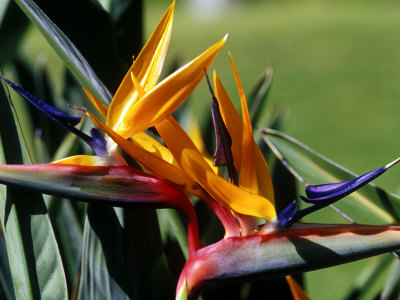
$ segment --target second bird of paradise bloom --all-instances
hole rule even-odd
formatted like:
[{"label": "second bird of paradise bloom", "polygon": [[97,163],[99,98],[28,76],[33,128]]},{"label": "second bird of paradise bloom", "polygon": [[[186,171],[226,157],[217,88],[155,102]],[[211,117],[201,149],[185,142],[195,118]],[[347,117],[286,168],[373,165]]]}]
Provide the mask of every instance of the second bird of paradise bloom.
[{"label": "second bird of paradise bloom", "polygon": [[[47,105],[1,75],[8,84],[57,123],[76,134],[93,148],[95,156],[77,155],[45,165],[15,166],[0,166],[0,182],[24,185],[40,191],[93,201],[98,201],[124,206],[139,203],[158,208],[168,207],[177,208],[185,214],[188,224],[189,257],[180,277],[177,287],[177,298],[182,299],[195,295],[208,283],[229,278],[243,278],[273,270],[274,266],[266,266],[267,261],[280,258],[272,252],[282,243],[286,245],[290,236],[326,235],[333,239],[339,235],[344,239],[351,239],[354,232],[372,232],[378,234],[383,228],[353,227],[353,233],[348,232],[345,227],[301,227],[287,230],[298,218],[297,206],[290,206],[277,217],[272,181],[267,164],[253,137],[253,131],[243,88],[232,55],[230,59],[240,99],[241,115],[237,111],[217,74],[213,72],[214,94],[211,87],[213,119],[216,131],[217,147],[213,163],[205,151],[198,133],[191,138],[171,115],[192,92],[204,76],[219,51],[226,41],[225,37],[162,81],[157,84],[171,36],[174,2],[168,9],[124,78],[109,107],[100,102],[85,89],[87,95],[103,117],[103,121],[81,108],[98,127],[107,134],[106,140],[94,129],[91,138],[74,127],[81,118],[70,117]],[[186,193],[195,196],[206,202],[214,211],[225,228],[225,238],[219,242],[205,247],[199,243],[196,215]],[[308,297],[292,277],[286,276],[295,299],[307,299]],[[118,146],[146,171],[131,168],[119,151]],[[285,274],[305,268],[300,261],[293,260],[286,268]],[[145,131],[154,126],[163,143]],[[100,195],[94,187],[100,182],[109,191]],[[228,178],[224,177],[219,167],[226,165],[228,170]],[[385,232],[397,232],[397,228],[384,228]],[[337,190],[334,198],[330,203],[339,199]],[[40,182],[45,175],[47,186]],[[354,255],[358,252],[352,247],[350,252]],[[367,176],[363,184],[373,179]],[[352,184],[353,190],[362,184]],[[390,243],[385,249],[396,247]],[[117,188],[112,185],[119,181]],[[334,264],[330,260],[322,262]]]}]

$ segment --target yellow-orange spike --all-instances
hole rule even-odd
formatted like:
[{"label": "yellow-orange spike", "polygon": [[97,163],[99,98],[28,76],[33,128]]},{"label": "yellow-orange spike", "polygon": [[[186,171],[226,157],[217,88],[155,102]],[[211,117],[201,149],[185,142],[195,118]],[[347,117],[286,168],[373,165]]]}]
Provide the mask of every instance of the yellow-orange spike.
[{"label": "yellow-orange spike", "polygon": [[140,84],[140,83],[133,73],[132,71],[131,73],[131,78],[135,88],[137,91],[139,95],[139,99],[143,97],[144,96],[146,92],[145,91]]},{"label": "yellow-orange spike", "polygon": [[136,77],[145,91],[151,90],[155,85],[160,75],[165,58],[171,35],[175,3],[175,0],[167,10],[136,59],[128,71],[117,91],[110,106],[107,121],[107,125],[114,128],[118,123],[122,122],[125,114],[139,99],[139,95],[133,84],[131,77],[131,72]]},{"label": "yellow-orange spike", "polygon": [[173,113],[193,91],[205,74],[204,70],[208,69],[219,51],[226,41],[226,36],[223,39],[213,45],[200,55],[190,62],[176,71],[165,79],[143,97],[132,107],[124,109],[123,118],[112,128],[125,138],[127,138],[152,126],[159,122],[167,116]]},{"label": "yellow-orange spike", "polygon": [[214,166],[213,161],[213,160],[207,151],[205,147],[204,142],[198,123],[193,121],[190,125],[189,130],[189,135],[191,139],[199,151],[203,156],[205,160],[208,164],[213,170],[216,174],[219,174],[220,172],[218,167]]},{"label": "yellow-orange spike", "polygon": [[285,277],[287,281],[293,296],[294,300],[310,300],[309,296],[306,293],[302,288],[296,281],[292,276],[289,275]]},{"label": "yellow-orange spike", "polygon": [[[232,152],[236,169],[241,170],[241,160],[242,146],[241,148],[242,139],[243,125],[241,117],[235,108],[221,81],[214,71],[214,83],[216,94],[220,107],[221,114],[232,139]],[[256,170],[259,190],[259,194],[263,196],[273,203],[274,203],[274,194],[271,176],[268,167],[260,150],[253,140],[255,153],[256,166]]]},{"label": "yellow-orange spike", "polygon": [[253,193],[258,194],[259,192],[257,178],[255,155],[254,141],[251,121],[248,110],[246,97],[238,74],[237,69],[232,56],[229,54],[231,64],[236,82],[240,98],[242,114],[243,130],[241,146],[241,166],[239,172],[239,185]]},{"label": "yellow-orange spike", "polygon": [[138,145],[147,151],[161,158],[165,161],[177,167],[179,167],[176,161],[171,153],[169,149],[164,146],[152,137],[146,133],[145,132],[141,132],[131,137],[131,141],[136,144]]},{"label": "yellow-orange spike", "polygon": [[107,118],[108,111],[108,107],[101,102],[92,95],[87,89],[83,87],[84,92],[85,92],[89,99],[95,107],[104,118]]},{"label": "yellow-orange spike", "polygon": [[206,163],[202,155],[195,146],[190,138],[173,118],[170,116],[156,125],[157,130],[181,167],[191,179],[200,184],[216,201],[238,213],[259,217],[268,220],[270,220],[276,217],[274,206],[265,198],[248,192],[232,184],[214,173],[210,166]]},{"label": "yellow-orange spike", "polygon": [[232,143],[232,153],[235,165],[237,170],[240,170],[241,164],[241,146],[243,127],[242,120],[240,116],[232,102],[221,81],[214,70],[213,76],[215,91],[217,100],[219,104],[219,108],[225,125],[231,137]]},{"label": "yellow-orange spike", "polygon": [[178,186],[187,192],[200,198],[205,197],[204,191],[179,168],[167,162],[160,157],[147,151],[138,145],[126,140],[119,135],[89,112],[85,111],[85,112],[94,123],[102,130],[106,133],[130,156],[137,161],[148,171],[158,177],[166,180]]}]

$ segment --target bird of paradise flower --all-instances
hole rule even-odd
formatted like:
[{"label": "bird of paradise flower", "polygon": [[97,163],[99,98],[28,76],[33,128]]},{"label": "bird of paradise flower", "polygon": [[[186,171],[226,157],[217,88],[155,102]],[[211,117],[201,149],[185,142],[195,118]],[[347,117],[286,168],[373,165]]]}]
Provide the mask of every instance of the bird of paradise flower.
[{"label": "bird of paradise flower", "polygon": [[[230,59],[238,90],[242,115],[238,113],[215,71],[213,75],[215,96],[211,87],[213,119],[216,131],[217,145],[214,163],[196,144],[171,115],[192,92],[204,76],[219,51],[226,41],[225,37],[162,81],[157,84],[171,36],[174,2],[168,9],[124,78],[109,107],[105,106],[85,89],[86,93],[105,121],[80,108],[108,137],[103,137],[97,129],[93,129],[90,137],[75,127],[80,121],[80,117],[71,117],[44,103],[1,75],[2,79],[55,122],[77,135],[94,149],[95,155],[76,155],[49,164],[22,166],[0,166],[0,181],[66,197],[106,203],[117,206],[142,205],[158,208],[174,208],[184,212],[188,225],[188,238],[189,256],[177,284],[176,299],[185,299],[196,296],[205,286],[229,280],[239,280],[254,276],[283,275],[339,263],[399,248],[399,229],[395,227],[351,225],[291,225],[304,215],[338,200],[387,170],[392,164],[369,173],[350,182],[339,184],[308,187],[306,201],[318,203],[311,209],[298,212],[296,204],[291,204],[278,215],[275,209],[274,192],[270,173],[263,155],[255,142],[245,95],[235,64],[230,54]],[[187,194],[195,196],[206,202],[215,212],[225,229],[225,236],[220,242],[205,246],[199,244],[197,217]],[[313,247],[302,242],[304,238],[317,245],[325,245],[341,254],[334,257],[317,256],[304,258],[292,247],[307,247],[313,251]],[[286,276],[295,299],[305,299],[309,298],[292,277]],[[144,169],[131,168],[121,154],[118,146]],[[144,130],[155,127],[164,145]],[[229,179],[224,177],[218,167],[227,165]],[[356,243],[353,239],[357,234],[370,237],[366,238],[359,237]],[[371,247],[379,242],[379,247]]]}]

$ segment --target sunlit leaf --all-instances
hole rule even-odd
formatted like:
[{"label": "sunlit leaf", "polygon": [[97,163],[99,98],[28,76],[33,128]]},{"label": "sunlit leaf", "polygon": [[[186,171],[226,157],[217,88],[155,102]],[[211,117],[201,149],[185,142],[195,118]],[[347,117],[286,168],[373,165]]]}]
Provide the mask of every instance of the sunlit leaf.
[{"label": "sunlit leaf", "polygon": [[[297,179],[312,185],[345,181],[357,177],[357,176],[313,150],[302,144],[298,141],[282,133],[271,130],[263,130],[263,136],[268,145],[277,157],[287,162],[297,175]],[[397,196],[387,192],[373,184],[369,184],[334,204],[345,213],[351,216],[352,219],[358,223],[379,224],[391,224],[399,221],[400,205],[400,200]]]}]

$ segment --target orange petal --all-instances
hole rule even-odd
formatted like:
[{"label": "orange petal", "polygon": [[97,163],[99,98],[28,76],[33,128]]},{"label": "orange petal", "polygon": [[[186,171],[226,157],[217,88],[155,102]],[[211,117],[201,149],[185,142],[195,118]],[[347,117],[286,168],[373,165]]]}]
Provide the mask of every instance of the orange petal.
[{"label": "orange petal", "polygon": [[287,281],[293,296],[294,300],[310,300],[309,296],[306,293],[302,288],[296,281],[292,276],[289,275],[285,277]]},{"label": "orange petal", "polygon": [[108,111],[108,107],[101,102],[90,93],[87,89],[83,87],[84,92],[85,92],[89,99],[95,107],[100,113],[104,118],[107,118]]},{"label": "orange petal", "polygon": [[211,157],[208,153],[205,147],[203,138],[199,127],[197,122],[192,121],[190,124],[189,133],[191,139],[194,143],[196,147],[203,156],[206,161],[216,174],[219,174],[219,168],[214,166],[213,161]]},{"label": "orange petal", "polygon": [[241,146],[243,127],[242,120],[231,100],[222,83],[217,75],[215,71],[214,71],[213,75],[216,97],[219,104],[219,107],[223,120],[232,140],[232,153],[235,165],[238,171],[240,170],[241,164]]},{"label": "orange petal", "polygon": [[141,132],[131,137],[132,142],[138,145],[142,148],[151,153],[161,158],[168,163],[177,166],[175,167],[179,167],[176,161],[168,148],[167,148],[160,143],[149,135],[144,132]]},{"label": "orange petal", "polygon": [[216,174],[206,162],[189,137],[174,119],[170,116],[156,125],[156,128],[170,150],[181,167],[188,175],[193,180],[199,183],[215,200],[236,212],[263,218],[269,220],[273,219],[276,216],[274,207],[269,201],[262,197],[248,192],[232,184]]},{"label": "orange petal", "polygon": [[230,60],[240,97],[243,124],[242,129],[243,130],[241,146],[241,166],[239,172],[239,185],[253,193],[257,194],[259,193],[258,186],[256,167],[255,156],[255,146],[254,141],[251,121],[248,110],[247,103],[244,91],[237,70],[236,66],[231,55],[229,55]]},{"label": "orange petal", "polygon": [[160,75],[169,43],[172,30],[172,26],[175,1],[174,1],[167,10],[145,45],[136,60],[128,71],[116,93],[110,107],[110,112],[107,119],[107,125],[114,128],[118,123],[122,122],[127,110],[140,98],[135,88],[131,79],[131,73],[136,77],[145,91],[151,90],[155,85]]},{"label": "orange petal", "polygon": [[182,103],[192,92],[201,80],[205,74],[204,70],[208,69],[218,52],[225,43],[226,37],[216,43],[196,58],[166,78],[142,98],[132,107],[126,107],[123,117],[120,122],[113,127],[115,131],[119,133],[123,137],[127,138],[152,126],[159,122],[179,107]]},{"label": "orange petal", "polygon": [[[214,82],[217,100],[219,102],[221,114],[226,125],[229,133],[232,139],[232,152],[236,169],[241,170],[241,155],[242,149],[241,145],[242,141],[243,123],[241,118],[234,106],[222,83],[214,71]],[[258,147],[254,141],[254,146],[256,165],[256,169],[259,193],[274,203],[274,194],[271,176],[268,167],[262,154]]]},{"label": "orange petal", "polygon": [[148,171],[158,177],[166,180],[177,185],[182,189],[198,197],[204,197],[204,193],[195,182],[194,182],[179,168],[164,160],[160,157],[152,153],[147,151],[138,145],[123,138],[99,120],[93,115],[88,112],[86,113],[96,125],[106,133],[130,156],[136,160]]}]

